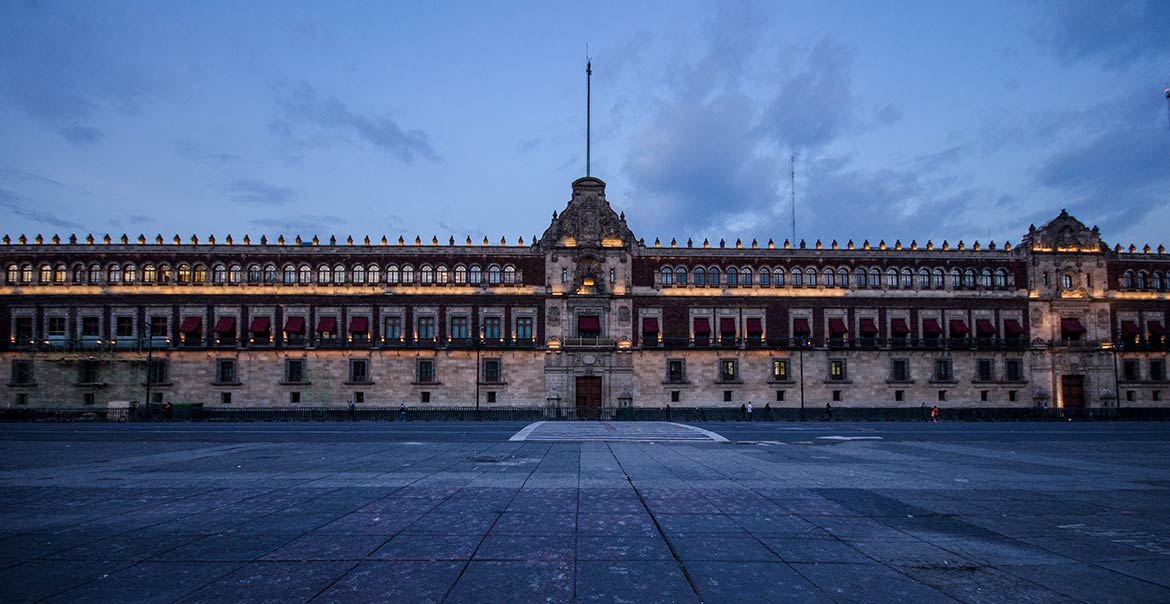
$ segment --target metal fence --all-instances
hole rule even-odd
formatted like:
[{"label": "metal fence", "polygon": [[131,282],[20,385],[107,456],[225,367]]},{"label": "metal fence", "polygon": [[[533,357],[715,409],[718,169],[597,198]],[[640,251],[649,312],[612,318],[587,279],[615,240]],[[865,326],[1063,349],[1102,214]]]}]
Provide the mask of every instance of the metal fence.
[{"label": "metal fence", "polygon": [[[711,422],[882,421],[929,421],[928,408],[836,407],[830,413],[823,408],[755,408],[750,418],[738,407],[680,407],[674,408],[604,407],[591,413],[589,417],[579,417],[573,408],[481,407],[448,406],[444,407],[407,408],[405,421],[508,421],[571,420]],[[73,408],[16,408],[0,409],[0,422],[152,422],[175,421],[214,422],[272,422],[339,421],[394,422],[404,420],[398,407],[358,407],[351,413],[347,407],[214,407],[194,405],[175,405],[169,413],[162,406],[154,405],[129,409]],[[1123,408],[1063,409],[1017,408],[940,408],[940,421],[1170,421],[1170,408]]]}]

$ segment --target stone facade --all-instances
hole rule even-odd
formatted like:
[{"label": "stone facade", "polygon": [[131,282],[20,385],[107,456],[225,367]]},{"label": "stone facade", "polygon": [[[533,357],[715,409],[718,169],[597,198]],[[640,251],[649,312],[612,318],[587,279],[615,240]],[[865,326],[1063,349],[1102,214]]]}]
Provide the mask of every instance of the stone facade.
[{"label": "stone facade", "polygon": [[589,417],[614,407],[771,405],[775,407],[872,406],[1100,407],[1162,405],[1166,389],[1166,314],[1170,307],[1170,259],[1163,250],[1108,248],[1093,229],[1065,213],[1025,234],[1020,244],[881,243],[639,241],[606,200],[604,182],[590,176],[573,182],[571,199],[539,237],[514,243],[447,239],[269,241],[122,239],[5,238],[0,246],[0,385],[0,407],[79,407],[146,398],[156,401],[271,407],[334,405],[536,407]]}]

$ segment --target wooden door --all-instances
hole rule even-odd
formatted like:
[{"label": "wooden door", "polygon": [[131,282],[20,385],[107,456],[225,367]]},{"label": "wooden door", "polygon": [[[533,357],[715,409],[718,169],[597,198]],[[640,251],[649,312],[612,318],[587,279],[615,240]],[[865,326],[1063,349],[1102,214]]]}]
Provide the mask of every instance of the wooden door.
[{"label": "wooden door", "polygon": [[1084,389],[1084,375],[1064,375],[1061,380],[1062,396],[1062,404],[1064,408],[1083,408],[1085,404]]},{"label": "wooden door", "polygon": [[578,419],[599,419],[600,415],[602,396],[602,382],[601,377],[582,376],[576,378],[576,411]]}]

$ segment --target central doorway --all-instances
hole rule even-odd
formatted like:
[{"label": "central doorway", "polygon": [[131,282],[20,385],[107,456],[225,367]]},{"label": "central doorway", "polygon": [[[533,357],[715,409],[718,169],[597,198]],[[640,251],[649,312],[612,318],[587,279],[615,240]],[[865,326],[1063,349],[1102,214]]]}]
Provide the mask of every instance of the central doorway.
[{"label": "central doorway", "polygon": [[1084,388],[1084,375],[1063,375],[1061,381],[1062,396],[1061,400],[1063,408],[1083,408],[1085,405]]},{"label": "central doorway", "polygon": [[600,419],[602,396],[602,382],[601,377],[593,376],[582,376],[576,378],[576,415],[578,419]]}]

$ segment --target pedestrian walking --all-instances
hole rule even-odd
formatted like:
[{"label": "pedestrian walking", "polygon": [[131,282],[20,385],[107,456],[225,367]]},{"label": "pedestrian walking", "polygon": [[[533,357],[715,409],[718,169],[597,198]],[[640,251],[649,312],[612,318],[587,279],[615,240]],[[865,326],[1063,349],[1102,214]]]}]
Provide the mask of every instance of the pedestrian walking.
[{"label": "pedestrian walking", "polygon": [[351,399],[348,402],[348,417],[350,422],[356,421],[356,408],[354,403]]},{"label": "pedestrian walking", "polygon": [[930,414],[931,418],[931,423],[937,423],[940,411],[938,406],[936,405],[931,408]]},{"label": "pedestrian walking", "polygon": [[764,410],[765,421],[771,421],[771,412],[770,403],[766,403]]},{"label": "pedestrian walking", "polygon": [[747,413],[747,408],[745,404],[741,404],[740,411],[740,421],[744,421],[746,419]]},{"label": "pedestrian walking", "polygon": [[672,417],[672,413],[671,406],[667,403],[665,408],[666,412],[666,417],[668,421],[671,421]]},{"label": "pedestrian walking", "polygon": [[746,405],[746,411],[747,421],[751,423],[753,416],[753,405],[750,400]]},{"label": "pedestrian walking", "polygon": [[833,412],[833,408],[830,402],[826,402],[826,421],[832,421]]},{"label": "pedestrian walking", "polygon": [[163,416],[165,421],[171,421],[173,417],[173,406],[169,400],[163,405]]},{"label": "pedestrian walking", "polygon": [[399,420],[404,422],[407,420],[406,409],[405,401],[401,401],[399,409]]}]

